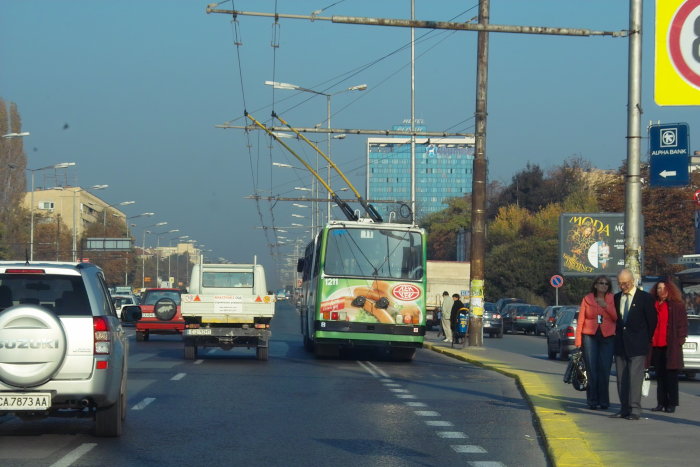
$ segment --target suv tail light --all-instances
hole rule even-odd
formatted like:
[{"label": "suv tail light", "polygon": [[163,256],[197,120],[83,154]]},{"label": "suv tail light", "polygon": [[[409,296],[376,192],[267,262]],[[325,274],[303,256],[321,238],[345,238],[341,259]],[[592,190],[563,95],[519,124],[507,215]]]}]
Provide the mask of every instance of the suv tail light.
[{"label": "suv tail light", "polygon": [[110,329],[108,320],[104,317],[93,317],[94,341],[94,355],[103,355],[110,354],[111,348]]}]

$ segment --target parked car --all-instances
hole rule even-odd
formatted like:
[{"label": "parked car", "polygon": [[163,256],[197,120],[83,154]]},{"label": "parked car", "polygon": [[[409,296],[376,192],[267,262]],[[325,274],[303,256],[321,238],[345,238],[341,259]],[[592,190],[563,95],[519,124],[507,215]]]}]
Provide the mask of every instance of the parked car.
[{"label": "parked car", "polygon": [[557,314],[559,310],[564,306],[560,305],[556,305],[554,306],[547,306],[544,310],[543,314],[537,323],[536,332],[537,335],[546,335],[547,326],[553,324],[556,320]]},{"label": "parked car", "polygon": [[[94,418],[96,436],[120,436],[127,410],[126,403],[128,340],[111,300],[102,270],[91,263],[29,262],[0,261],[0,334],[2,345],[0,371],[0,416],[13,413],[20,420],[32,420],[51,416]],[[125,321],[138,320],[138,310],[125,313]]]},{"label": "parked car", "polygon": [[575,348],[575,337],[578,315],[580,306],[564,306],[559,310],[557,318],[554,324],[548,326],[547,335],[547,354],[549,359],[555,359],[558,353],[561,360],[567,360],[571,351]]},{"label": "parked car", "polygon": [[543,313],[544,308],[540,306],[527,304],[514,304],[515,313],[512,319],[512,332],[516,332],[521,331],[526,334],[535,334],[537,323]]},{"label": "parked car", "polygon": [[139,307],[142,313],[142,318],[136,322],[136,341],[147,341],[151,334],[183,334],[185,323],[181,313],[181,290],[174,288],[150,288],[145,290],[140,303]]},{"label": "parked car", "polygon": [[503,321],[501,315],[497,312],[495,303],[491,302],[484,302],[483,325],[483,333],[488,335],[492,338],[494,337],[503,338]]},{"label": "parked car", "polygon": [[506,305],[512,303],[525,303],[525,300],[517,298],[511,298],[502,298],[498,299],[495,303],[497,313],[502,315],[503,314],[503,310]]},{"label": "parked car", "polygon": [[682,371],[685,373],[686,377],[693,379],[700,370],[700,316],[696,316],[688,316],[688,335],[683,346],[683,353],[684,367]]},{"label": "parked car", "polygon": [[138,305],[138,299],[135,295],[131,294],[112,294],[111,298],[117,312],[117,315],[121,320],[122,316],[122,307],[129,305]]}]

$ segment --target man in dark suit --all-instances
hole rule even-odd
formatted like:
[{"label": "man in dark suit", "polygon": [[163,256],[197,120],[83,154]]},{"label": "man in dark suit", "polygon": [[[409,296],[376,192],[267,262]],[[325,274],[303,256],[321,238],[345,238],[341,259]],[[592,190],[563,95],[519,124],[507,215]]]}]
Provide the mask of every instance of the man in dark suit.
[{"label": "man in dark suit", "polygon": [[624,418],[630,420],[639,420],[641,415],[641,389],[644,376],[645,359],[650,347],[652,337],[658,321],[653,299],[650,294],[640,289],[636,288],[633,274],[627,269],[622,269],[618,275],[618,282],[621,292],[617,293],[614,298],[617,316],[614,352],[617,376],[617,387],[621,406],[620,411],[610,416],[612,418]]}]

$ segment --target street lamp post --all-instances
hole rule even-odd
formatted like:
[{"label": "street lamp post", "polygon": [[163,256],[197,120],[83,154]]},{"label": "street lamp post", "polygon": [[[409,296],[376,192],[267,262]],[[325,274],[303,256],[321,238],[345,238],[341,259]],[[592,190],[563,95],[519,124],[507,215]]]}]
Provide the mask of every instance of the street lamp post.
[{"label": "street lamp post", "polygon": [[[270,85],[277,89],[293,90],[325,96],[327,101],[327,129],[329,130],[327,134],[327,156],[331,160],[331,142],[332,138],[331,133],[331,100],[332,96],[343,93],[353,91],[363,91],[368,88],[367,84],[363,84],[352,86],[334,93],[327,93],[306,88],[294,84],[272,81],[265,81],[264,85]],[[330,221],[331,215],[331,194],[327,192],[327,221]],[[327,170],[327,183],[330,188],[331,185],[331,166],[329,163]],[[318,183],[316,187],[315,197],[318,198]],[[318,171],[318,154],[316,157],[316,168]],[[318,217],[318,208],[315,209]],[[317,219],[317,224],[320,225],[319,219]]]},{"label": "street lamp post", "polygon": [[[30,261],[33,261],[34,243],[34,198],[35,184],[34,173],[41,170],[65,168],[76,165],[74,162],[65,162],[35,169],[28,169],[31,174],[31,183],[30,206]],[[4,135],[4,137],[8,135]]]},{"label": "street lamp post", "polygon": [[106,213],[109,208],[116,206],[123,206],[135,204],[135,201],[124,201],[122,202],[108,205],[103,208],[103,228],[105,231],[105,237],[106,235]]},{"label": "street lamp post", "polygon": [[146,239],[146,233],[152,233],[146,229],[153,227],[158,227],[169,224],[166,220],[155,224],[144,227],[143,235],[142,248],[142,288],[145,288],[145,263],[146,247],[145,243]]},{"label": "street lamp post", "polygon": [[157,240],[156,251],[156,286],[159,286],[160,282],[159,281],[160,277],[159,276],[159,261],[160,257],[159,254],[159,250],[160,246],[159,245],[160,237],[167,234],[172,233],[179,232],[179,229],[172,229],[166,232],[156,233]]},{"label": "street lamp post", "polygon": [[[88,189],[78,188],[73,191],[73,243],[72,247],[73,253],[72,257],[74,262],[77,261],[77,224],[76,207],[77,193],[84,191],[89,191]],[[100,190],[105,189],[109,187],[109,185],[104,184],[102,185],[95,185],[89,188],[91,190]],[[81,225],[82,223],[82,214],[81,216]]]}]

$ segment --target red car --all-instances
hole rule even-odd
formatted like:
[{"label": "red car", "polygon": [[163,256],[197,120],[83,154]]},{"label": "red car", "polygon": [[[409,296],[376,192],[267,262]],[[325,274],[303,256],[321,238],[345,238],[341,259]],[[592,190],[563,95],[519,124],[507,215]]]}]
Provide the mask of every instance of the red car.
[{"label": "red car", "polygon": [[152,288],[145,291],[140,302],[140,306],[142,313],[142,318],[136,322],[136,341],[144,341],[148,340],[150,334],[182,334],[185,327],[184,321],[181,315],[181,290],[173,288]]}]

